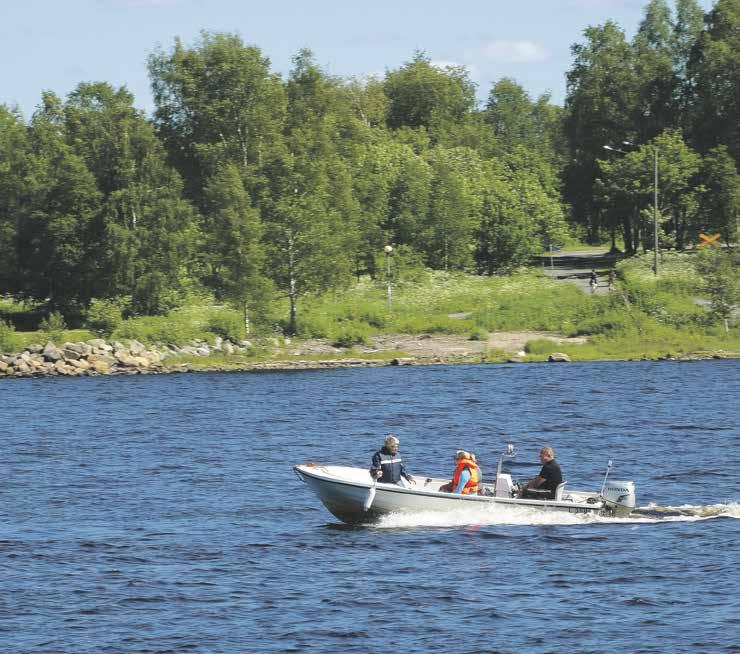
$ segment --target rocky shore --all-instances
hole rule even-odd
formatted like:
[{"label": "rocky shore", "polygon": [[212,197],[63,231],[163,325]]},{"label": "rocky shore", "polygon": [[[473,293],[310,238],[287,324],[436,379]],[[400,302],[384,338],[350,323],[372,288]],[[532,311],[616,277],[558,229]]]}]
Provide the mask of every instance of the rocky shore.
[{"label": "rocky shore", "polygon": [[[234,343],[217,337],[213,343],[194,341],[185,346],[169,345],[146,346],[135,340],[110,342],[99,338],[76,343],[68,342],[58,346],[51,342],[41,345],[30,345],[18,354],[0,355],[0,378],[21,378],[51,376],[75,377],[81,376],[148,374],[201,371],[276,371],[388,366],[425,365],[487,362],[487,357],[480,343],[447,336],[435,337],[425,334],[379,338],[373,345],[359,347],[350,353],[321,341],[305,342],[296,350],[287,338],[284,346],[274,339],[262,345],[269,359],[255,361],[248,358],[254,351],[253,344],[245,340]],[[737,353],[713,352],[698,352],[679,357],[663,356],[658,360],[691,360],[735,358]],[[511,342],[508,356],[503,361],[509,363],[531,362],[523,350],[517,351],[521,341],[511,340],[511,334],[504,334]],[[571,362],[567,354],[554,352],[545,359],[552,363]],[[553,340],[571,340],[548,336]]]},{"label": "rocky shore", "polygon": [[75,343],[67,342],[60,346],[48,341],[44,346],[36,344],[30,345],[18,354],[0,356],[0,377],[73,376],[153,373],[170,371],[169,363],[185,354],[206,357],[218,352],[225,354],[246,353],[252,345],[246,341],[236,345],[218,338],[215,343],[210,345],[204,341],[197,341],[185,347],[171,345],[148,348],[143,344],[135,340],[124,342],[95,339]]},{"label": "rocky shore", "polygon": [[[238,355],[247,356],[252,350],[252,344],[246,340],[235,343],[217,337],[214,342],[194,341],[187,346],[163,345],[148,347],[135,340],[122,342],[93,339],[82,342],[67,342],[60,346],[48,341],[44,346],[37,344],[30,345],[18,354],[0,355],[0,378],[18,378],[52,376],[76,377],[81,376],[147,374],[200,371],[243,370],[282,370],[395,365],[408,365],[415,361],[410,357],[399,357],[388,359],[350,357],[315,360],[290,359],[286,360],[246,361]],[[219,358],[220,362],[209,365],[208,359],[214,355],[225,355]],[[189,361],[183,361],[185,354],[190,359],[202,359],[196,365]],[[268,344],[275,347],[276,342]]]}]

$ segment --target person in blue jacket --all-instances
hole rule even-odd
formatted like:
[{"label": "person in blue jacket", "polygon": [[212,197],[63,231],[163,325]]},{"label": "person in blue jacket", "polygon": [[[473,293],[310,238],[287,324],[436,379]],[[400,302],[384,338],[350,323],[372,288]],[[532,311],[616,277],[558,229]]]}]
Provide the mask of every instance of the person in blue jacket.
[{"label": "person in blue jacket", "polygon": [[414,478],[407,473],[402,457],[398,452],[399,444],[399,439],[388,433],[385,438],[383,447],[375,453],[372,458],[372,465],[369,473],[381,483],[389,483],[403,485],[402,479],[410,483],[414,483]]}]

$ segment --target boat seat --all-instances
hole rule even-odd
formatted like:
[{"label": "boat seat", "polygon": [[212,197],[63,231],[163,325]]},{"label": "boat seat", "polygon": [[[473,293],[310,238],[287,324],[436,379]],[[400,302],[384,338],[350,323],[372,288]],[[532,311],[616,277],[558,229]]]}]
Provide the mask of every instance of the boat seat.
[{"label": "boat seat", "polygon": [[561,501],[563,500],[563,496],[564,488],[567,483],[566,481],[563,481],[556,487],[554,495],[554,500],[557,501]]}]

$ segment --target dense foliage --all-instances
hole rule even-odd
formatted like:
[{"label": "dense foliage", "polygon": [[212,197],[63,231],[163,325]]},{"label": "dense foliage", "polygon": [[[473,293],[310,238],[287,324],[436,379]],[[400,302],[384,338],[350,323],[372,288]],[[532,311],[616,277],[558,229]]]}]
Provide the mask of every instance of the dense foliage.
[{"label": "dense foliage", "polygon": [[572,207],[572,221],[583,226],[592,237],[609,232],[614,243],[620,236],[629,255],[641,247],[652,247],[653,234],[647,225],[646,216],[652,215],[655,159],[657,151],[659,182],[658,211],[666,246],[682,247],[696,241],[699,232],[718,229],[727,244],[736,240],[739,183],[737,169],[740,146],[737,117],[740,113],[740,4],[735,0],[718,0],[705,16],[695,0],[676,0],[673,14],[666,0],[649,0],[634,40],[628,42],[623,31],[613,22],[584,30],[585,41],[573,46],[574,63],[567,75],[568,86],[564,126],[570,157],[564,172],[565,194]]},{"label": "dense foliage", "polygon": [[[658,148],[662,184],[659,205],[664,242],[683,248],[702,230],[719,230],[727,243],[735,239],[738,198],[738,48],[740,9],[737,0],[719,0],[705,16],[694,0],[676,0],[675,16],[664,0],[650,0],[636,37],[628,44],[622,30],[612,22],[584,30],[584,42],[574,46],[565,109],[552,105],[547,94],[534,100],[511,78],[494,83],[484,107],[476,107],[475,86],[464,67],[436,67],[422,51],[381,79],[345,80],[332,77],[316,65],[309,50],[299,51],[287,79],[273,72],[262,51],[233,34],[203,33],[198,42],[155,51],[148,60],[156,110],[151,120],[135,108],[131,93],[103,82],[80,84],[65,100],[47,92],[28,122],[15,109],[0,107],[0,293],[42,301],[71,319],[88,313],[90,323],[109,331],[128,316],[166,314],[190,295],[204,290],[233,305],[248,326],[275,295],[285,297],[289,311],[284,327],[290,334],[299,329],[298,305],[301,297],[344,287],[356,276],[383,276],[383,246],[392,243],[399,266],[490,274],[525,264],[533,254],[573,233],[621,241],[629,254],[652,245],[647,219],[652,206],[654,149]],[[617,145],[623,154],[604,152],[606,144]]]}]

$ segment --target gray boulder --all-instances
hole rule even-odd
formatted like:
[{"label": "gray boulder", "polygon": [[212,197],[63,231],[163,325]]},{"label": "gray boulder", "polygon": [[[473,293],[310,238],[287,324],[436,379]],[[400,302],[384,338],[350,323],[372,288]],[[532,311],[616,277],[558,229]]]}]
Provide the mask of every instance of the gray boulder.
[{"label": "gray boulder", "polygon": [[92,364],[96,362],[101,361],[105,363],[110,367],[116,365],[117,361],[115,357],[110,354],[93,354],[88,357],[88,362]]},{"label": "gray boulder", "polygon": [[143,344],[136,340],[131,340],[129,346],[129,350],[133,356],[138,356],[146,352],[146,348]]},{"label": "gray boulder", "polygon": [[86,344],[93,348],[102,348],[103,345],[107,345],[106,341],[104,339],[98,338],[96,339],[90,339],[86,341]]},{"label": "gray boulder", "polygon": [[91,351],[90,347],[83,343],[70,343],[68,342],[63,344],[63,350],[68,350],[77,353],[78,355],[82,355],[89,354]]},{"label": "gray boulder", "polygon": [[63,354],[61,350],[55,346],[52,342],[48,342],[45,346],[42,352],[44,357],[48,361],[56,362],[63,359]]},{"label": "gray boulder", "polygon": [[75,350],[69,349],[65,347],[63,351],[64,357],[68,360],[76,360],[82,358],[82,354]]},{"label": "gray boulder", "polygon": [[111,369],[111,364],[101,359],[91,362],[91,369],[100,374],[108,374]]},{"label": "gray boulder", "polygon": [[128,351],[124,350],[116,350],[114,355],[118,363],[126,367],[137,367],[138,364],[136,358],[131,355]]},{"label": "gray boulder", "polygon": [[571,362],[570,358],[567,354],[563,353],[553,352],[548,356],[548,362]]}]

